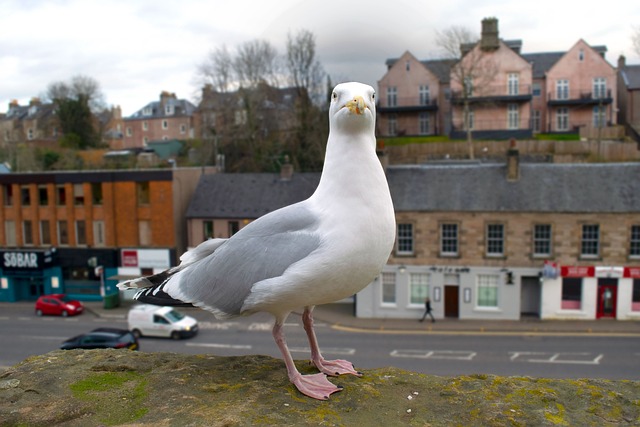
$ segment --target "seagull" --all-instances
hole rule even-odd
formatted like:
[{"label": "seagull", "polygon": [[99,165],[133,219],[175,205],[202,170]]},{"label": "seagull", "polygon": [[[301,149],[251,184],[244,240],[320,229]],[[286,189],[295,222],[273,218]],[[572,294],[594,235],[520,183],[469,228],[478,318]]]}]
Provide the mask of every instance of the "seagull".
[{"label": "seagull", "polygon": [[[385,173],[376,153],[375,124],[375,92],[372,87],[361,83],[352,82],[337,85],[332,93],[329,114],[330,127],[323,169],[317,189],[308,199],[271,212],[250,223],[228,239],[215,238],[205,241],[181,256],[179,265],[160,273],[119,283],[120,289],[139,288],[134,300],[159,305],[192,305],[210,311],[219,319],[268,311],[275,319],[272,334],[285,362],[289,379],[302,394],[325,401],[332,393],[343,390],[329,381],[326,377],[347,374],[362,376],[347,360],[325,360],[321,354],[314,329],[313,310],[315,306],[337,301],[353,295],[365,287],[378,276],[389,257],[395,241],[395,214]],[[286,343],[283,327],[290,312],[303,309],[302,322],[310,344],[311,361],[320,372],[303,376],[296,367]]]}]

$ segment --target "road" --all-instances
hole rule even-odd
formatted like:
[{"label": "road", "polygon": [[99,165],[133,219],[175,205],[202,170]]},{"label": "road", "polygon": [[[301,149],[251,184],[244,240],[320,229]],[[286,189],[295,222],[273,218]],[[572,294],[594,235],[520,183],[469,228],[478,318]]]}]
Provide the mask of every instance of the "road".
[{"label": "road", "polygon": [[[411,335],[349,332],[333,329],[330,324],[317,323],[316,328],[323,353],[327,358],[342,358],[350,360],[359,369],[393,366],[421,373],[441,375],[491,374],[557,378],[595,378],[640,380],[640,372],[637,368],[640,358],[640,339],[631,337],[555,336],[494,336],[486,334],[470,335]],[[200,323],[200,333],[194,338],[178,341],[155,338],[141,338],[141,351],[155,352],[164,351],[198,354],[207,353],[221,356],[259,354],[281,357],[271,335],[271,320],[268,315],[262,314],[230,321],[218,321],[206,312],[194,311]],[[63,340],[98,327],[108,326],[126,328],[125,320],[99,318],[87,313],[74,318],[36,317],[31,311],[5,310],[0,316],[0,367],[7,367],[17,363],[29,356],[57,349]],[[299,318],[292,315],[285,327],[289,346],[295,359],[308,358],[308,345]]]}]

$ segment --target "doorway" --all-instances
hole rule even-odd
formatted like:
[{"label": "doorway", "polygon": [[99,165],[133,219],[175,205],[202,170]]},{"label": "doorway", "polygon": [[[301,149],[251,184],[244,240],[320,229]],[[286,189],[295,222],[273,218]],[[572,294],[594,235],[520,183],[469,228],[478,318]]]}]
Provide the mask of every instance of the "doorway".
[{"label": "doorway", "polygon": [[617,312],[617,288],[618,280],[609,278],[598,278],[597,305],[597,311],[596,316],[598,319],[603,318],[616,318]]},{"label": "doorway", "polygon": [[535,276],[523,276],[521,280],[521,287],[520,310],[521,317],[540,317],[541,301],[541,286],[539,277]]},{"label": "doorway", "polygon": [[459,318],[459,287],[451,285],[444,285],[444,313],[445,317]]}]

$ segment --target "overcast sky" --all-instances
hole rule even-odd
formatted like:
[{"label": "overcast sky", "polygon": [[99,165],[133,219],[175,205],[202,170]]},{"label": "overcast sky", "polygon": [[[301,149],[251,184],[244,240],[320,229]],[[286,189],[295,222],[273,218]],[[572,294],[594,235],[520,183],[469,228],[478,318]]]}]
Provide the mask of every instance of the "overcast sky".
[{"label": "overcast sky", "polygon": [[640,64],[640,57],[633,51],[631,38],[635,28],[640,27],[640,0],[612,0],[596,3],[550,0],[523,1],[519,0],[395,0],[391,1],[357,0],[181,0],[0,0],[0,112],[6,112],[9,101],[16,99],[24,106],[32,97],[42,95],[51,81],[66,81],[78,74],[89,76],[98,81],[109,105],[120,105],[126,117],[150,102],[157,100],[161,91],[175,92],[178,97],[194,101],[200,91],[195,79],[197,67],[214,48],[225,45],[231,50],[244,42],[260,39],[268,41],[283,54],[287,35],[303,29],[311,31],[316,37],[318,59],[334,81],[355,80],[374,85],[385,74],[385,59],[397,57],[408,49],[421,60],[439,57],[434,41],[436,31],[457,25],[480,33],[482,18],[498,17],[500,37],[504,39],[522,39],[524,53],[569,50],[580,38],[592,45],[607,45],[607,59],[614,67],[620,54],[625,54],[628,64]]}]

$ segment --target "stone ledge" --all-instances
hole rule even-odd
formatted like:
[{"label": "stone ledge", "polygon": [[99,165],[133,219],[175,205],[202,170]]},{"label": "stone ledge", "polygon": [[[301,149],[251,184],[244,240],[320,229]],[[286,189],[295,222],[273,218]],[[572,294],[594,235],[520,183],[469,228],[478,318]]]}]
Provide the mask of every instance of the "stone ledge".
[{"label": "stone ledge", "polygon": [[[479,375],[452,377],[425,375],[392,368],[365,370],[362,378],[348,376],[332,379],[334,383],[344,385],[344,390],[333,395],[329,401],[318,401],[302,396],[288,381],[283,361],[265,356],[219,357],[211,355],[188,355],[172,353],[150,353],[115,350],[67,351],[58,350],[28,359],[0,374],[0,426],[63,426],[112,425],[157,426],[234,426],[238,425],[329,426],[363,426],[384,425],[451,426],[556,425],[573,426],[640,425],[640,381],[565,380]],[[302,372],[310,373],[315,371],[305,362],[297,362]]]}]

